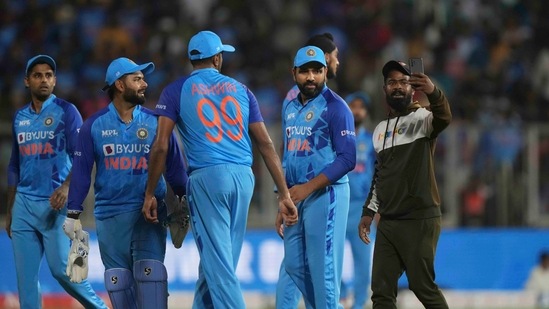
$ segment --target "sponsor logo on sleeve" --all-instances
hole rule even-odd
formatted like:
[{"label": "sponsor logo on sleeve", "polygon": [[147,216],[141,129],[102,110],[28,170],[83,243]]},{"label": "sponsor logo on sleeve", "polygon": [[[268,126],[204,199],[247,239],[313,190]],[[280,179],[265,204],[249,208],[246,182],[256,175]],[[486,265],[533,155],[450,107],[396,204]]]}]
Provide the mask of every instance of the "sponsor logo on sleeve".
[{"label": "sponsor logo on sleeve", "polygon": [[345,136],[348,135],[352,136],[356,136],[356,135],[355,131],[351,130],[342,130],[341,132],[341,136]]}]

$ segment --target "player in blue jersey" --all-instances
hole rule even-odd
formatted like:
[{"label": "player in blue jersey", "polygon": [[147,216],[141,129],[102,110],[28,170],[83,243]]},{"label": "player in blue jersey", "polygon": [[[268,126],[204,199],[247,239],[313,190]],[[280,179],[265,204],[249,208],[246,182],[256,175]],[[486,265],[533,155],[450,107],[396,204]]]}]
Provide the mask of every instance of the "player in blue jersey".
[{"label": "player in blue jersey", "polygon": [[297,224],[284,227],[285,268],[305,298],[306,303],[315,308],[338,308],[339,304],[339,296],[346,226],[349,207],[349,186],[346,174],[355,167],[356,155],[355,133],[352,113],[343,99],[326,86],[326,76],[327,70],[324,52],[316,46],[307,46],[298,50],[294,60],[293,77],[300,90],[299,95],[282,107],[282,125],[284,132],[284,163],[286,180],[290,188],[291,197],[298,209],[299,219]]},{"label": "player in blue jersey", "polygon": [[[283,309],[288,309],[297,308],[302,295],[297,287],[286,271],[283,260],[280,267],[279,276],[276,288],[276,308]],[[331,33],[324,33],[320,34],[316,34],[309,38],[304,46],[315,46],[319,48],[324,52],[327,68],[327,78],[332,79],[336,77],[339,64],[338,56],[339,54],[339,50],[336,45],[333,37]],[[294,85],[287,93],[282,106],[286,105],[289,101],[293,100],[299,93],[298,85]],[[277,216],[277,220],[275,224],[278,230],[279,235],[283,238],[283,226],[281,216]],[[305,303],[306,307],[310,308],[309,304]]]},{"label": "player in blue jersey", "polygon": [[187,189],[193,235],[200,255],[199,276],[196,285],[193,308],[246,308],[239,282],[235,273],[246,229],[248,211],[254,188],[254,176],[252,172],[252,138],[260,152],[279,190],[279,210],[289,226],[297,221],[297,210],[290,197],[281,167],[281,163],[263,122],[256,98],[247,87],[234,79],[220,73],[223,61],[223,52],[233,52],[236,48],[222,43],[220,38],[212,31],[201,31],[191,38],[188,45],[188,53],[193,69],[192,73],[173,82],[164,89],[155,110],[160,115],[157,136],[151,152],[149,176],[143,212],[146,218],[152,222],[158,221],[156,214],[156,201],[152,195],[156,181],[161,172],[168,145],[168,138],[176,125],[181,134],[186,158],[188,163],[189,180]]},{"label": "player in blue jersey", "polygon": [[[139,65],[127,58],[122,57],[112,61],[106,72],[106,86],[102,89],[107,92],[111,101],[109,105],[88,118],[82,126],[77,143],[68,205],[69,213],[64,229],[67,234],[72,235],[78,225],[78,218],[83,209],[82,205],[90,187],[92,169],[95,163],[96,170],[94,187],[95,201],[94,212],[101,259],[105,267],[105,285],[114,309],[139,308],[167,308],[167,272],[163,264],[166,247],[167,229],[162,225],[147,223],[141,214],[149,163],[150,146],[153,142],[158,122],[152,111],[143,107],[147,85],[144,76],[155,70],[152,62]],[[166,160],[166,179],[176,195],[183,196],[187,179],[186,174],[178,171],[185,169],[183,158],[176,141],[174,133],[169,138],[168,160]],[[158,216],[161,221],[166,220],[167,210],[164,201],[167,188],[163,177],[158,178],[154,196],[158,201]]]},{"label": "player in blue jersey", "polygon": [[31,101],[16,112],[13,123],[13,146],[8,168],[8,206],[6,230],[8,235],[12,240],[17,277],[20,308],[41,308],[41,295],[38,277],[41,260],[44,255],[53,276],[69,294],[79,301],[86,308],[106,308],[105,304],[96,294],[87,280],[77,283],[70,282],[65,273],[70,242],[63,233],[62,226],[67,214],[66,204],[69,187],[73,154],[78,130],[83,122],[81,116],[73,104],[55,96],[53,92],[56,85],[56,62],[48,55],[37,55],[27,62],[24,81],[25,85],[30,91]]},{"label": "player in blue jersey", "polygon": [[[350,192],[350,203],[346,234],[346,237],[350,242],[353,259],[353,284],[351,285],[342,281],[341,290],[341,299],[348,300],[351,289],[354,293],[351,309],[359,309],[364,308],[368,295],[370,279],[372,254],[372,246],[365,246],[358,234],[357,230],[362,212],[362,206],[368,195],[374,171],[375,157],[375,152],[372,141],[372,133],[367,130],[364,123],[368,116],[371,104],[369,94],[360,91],[351,94],[345,98],[353,114],[354,118],[356,137],[356,164],[355,169],[348,173]],[[370,237],[374,238],[375,230],[372,226]]]}]

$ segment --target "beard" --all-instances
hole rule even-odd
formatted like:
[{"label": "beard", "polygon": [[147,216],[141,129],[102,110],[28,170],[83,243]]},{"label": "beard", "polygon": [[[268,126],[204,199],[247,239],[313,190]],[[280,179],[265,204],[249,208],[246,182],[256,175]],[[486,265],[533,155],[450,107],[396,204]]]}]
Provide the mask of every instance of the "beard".
[{"label": "beard", "polygon": [[46,90],[42,88],[35,90],[32,91],[32,95],[37,99],[42,102],[43,102],[49,98],[49,97],[52,93],[52,89],[49,88]]},{"label": "beard", "polygon": [[143,105],[145,102],[145,96],[140,94],[136,91],[134,91],[126,90],[123,94],[123,99],[127,102],[131,103],[134,105]]},{"label": "beard", "polygon": [[[389,106],[396,111],[400,112],[404,112],[405,111],[412,101],[412,94],[403,92],[396,91],[390,94],[386,94],[386,99]],[[396,95],[405,95],[401,98],[397,98],[393,97]]]},{"label": "beard", "polygon": [[[297,84],[299,89],[301,93],[306,99],[310,99],[315,97],[320,93],[323,88],[324,82],[318,83],[308,82],[304,82],[306,83],[298,84],[300,83]],[[316,86],[313,88],[309,88],[310,84]]]},{"label": "beard", "polygon": [[51,94],[52,93],[47,94],[41,93],[35,93],[35,95],[36,99],[42,102],[46,101],[49,97]]}]

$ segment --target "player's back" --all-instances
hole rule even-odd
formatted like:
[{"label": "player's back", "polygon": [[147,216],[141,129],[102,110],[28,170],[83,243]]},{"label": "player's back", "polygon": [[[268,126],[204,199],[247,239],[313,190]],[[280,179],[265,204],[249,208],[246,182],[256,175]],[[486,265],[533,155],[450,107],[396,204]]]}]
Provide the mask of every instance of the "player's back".
[{"label": "player's back", "polygon": [[189,167],[192,170],[203,167],[220,164],[240,164],[252,166],[252,152],[251,143],[248,133],[248,126],[250,122],[262,121],[257,105],[255,97],[244,85],[230,77],[224,75],[212,68],[195,70],[183,83],[181,89],[180,117],[178,121],[178,126],[181,132]]}]

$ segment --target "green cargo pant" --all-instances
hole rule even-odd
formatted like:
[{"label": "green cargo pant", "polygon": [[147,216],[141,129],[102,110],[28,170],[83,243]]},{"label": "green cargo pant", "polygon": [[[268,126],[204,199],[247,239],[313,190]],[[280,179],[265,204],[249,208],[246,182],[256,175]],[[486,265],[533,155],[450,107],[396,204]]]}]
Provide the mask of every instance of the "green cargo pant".
[{"label": "green cargo pant", "polygon": [[390,220],[381,218],[377,228],[377,233],[374,250],[372,277],[372,300],[374,309],[388,309],[396,308],[396,302],[399,278],[405,270],[410,288],[426,309],[448,309],[447,303],[441,291],[435,282],[434,260],[438,241],[441,229],[441,217],[434,218],[413,220]]}]

